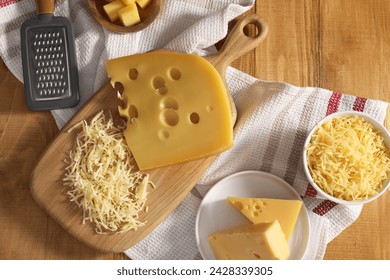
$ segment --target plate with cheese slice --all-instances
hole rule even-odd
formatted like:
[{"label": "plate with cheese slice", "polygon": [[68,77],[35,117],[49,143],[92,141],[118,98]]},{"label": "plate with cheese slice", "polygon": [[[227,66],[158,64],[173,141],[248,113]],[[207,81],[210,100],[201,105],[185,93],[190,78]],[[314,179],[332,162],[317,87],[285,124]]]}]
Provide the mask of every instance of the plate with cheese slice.
[{"label": "plate with cheese slice", "polygon": [[199,250],[204,259],[283,259],[289,259],[296,260],[303,259],[310,240],[310,227],[308,214],[304,204],[296,191],[287,183],[278,177],[271,174],[259,171],[244,171],[226,177],[213,186],[204,198],[199,208],[196,221],[196,238]]}]

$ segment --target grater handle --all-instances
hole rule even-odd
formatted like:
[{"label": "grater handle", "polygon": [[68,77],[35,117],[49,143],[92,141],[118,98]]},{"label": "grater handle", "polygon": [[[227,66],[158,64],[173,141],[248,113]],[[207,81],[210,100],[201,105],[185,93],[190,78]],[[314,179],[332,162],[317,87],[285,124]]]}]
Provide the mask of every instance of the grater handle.
[{"label": "grater handle", "polygon": [[55,0],[36,0],[37,13],[40,15],[41,14],[54,14],[54,4]]}]

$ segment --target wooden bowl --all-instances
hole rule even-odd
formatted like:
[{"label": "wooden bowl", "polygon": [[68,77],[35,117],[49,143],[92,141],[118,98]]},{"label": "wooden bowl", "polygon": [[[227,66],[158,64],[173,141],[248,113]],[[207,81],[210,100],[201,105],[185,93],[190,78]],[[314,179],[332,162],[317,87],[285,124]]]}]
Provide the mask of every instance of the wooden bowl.
[{"label": "wooden bowl", "polygon": [[95,19],[105,28],[113,32],[122,33],[126,33],[137,32],[142,30],[148,26],[155,20],[159,13],[163,0],[153,0],[145,9],[139,8],[138,9],[141,20],[141,22],[135,25],[127,27],[123,26],[119,20],[112,22],[110,21],[103,8],[103,6],[110,3],[104,0],[88,0],[88,5]]}]

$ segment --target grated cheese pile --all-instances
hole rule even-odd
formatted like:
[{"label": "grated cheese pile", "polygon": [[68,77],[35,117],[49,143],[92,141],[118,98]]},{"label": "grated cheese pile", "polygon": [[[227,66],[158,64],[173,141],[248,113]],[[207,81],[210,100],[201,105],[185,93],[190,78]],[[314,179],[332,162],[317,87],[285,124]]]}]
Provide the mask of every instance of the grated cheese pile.
[{"label": "grated cheese pile", "polygon": [[68,165],[65,171],[64,184],[70,188],[67,193],[72,201],[83,209],[83,224],[87,221],[94,222],[96,232],[100,234],[111,232],[121,233],[130,230],[135,230],[146,223],[139,220],[139,213],[144,207],[146,200],[148,183],[155,187],[149,180],[149,175],[143,175],[133,166],[134,160],[127,146],[122,132],[124,128],[115,126],[111,117],[107,120],[102,110],[92,120],[89,124],[84,120],[69,130],[69,132],[82,125],[82,131],[78,133],[76,140],[76,147],[70,152]]},{"label": "grated cheese pile", "polygon": [[385,145],[383,136],[375,129],[373,125],[361,117],[351,116],[343,116],[331,120],[325,123],[315,131],[307,148],[307,160],[309,170],[316,184],[327,193],[337,198],[350,201],[355,200],[362,200],[374,195],[381,190],[384,182],[388,178],[388,174],[390,170],[390,157],[388,148]]}]

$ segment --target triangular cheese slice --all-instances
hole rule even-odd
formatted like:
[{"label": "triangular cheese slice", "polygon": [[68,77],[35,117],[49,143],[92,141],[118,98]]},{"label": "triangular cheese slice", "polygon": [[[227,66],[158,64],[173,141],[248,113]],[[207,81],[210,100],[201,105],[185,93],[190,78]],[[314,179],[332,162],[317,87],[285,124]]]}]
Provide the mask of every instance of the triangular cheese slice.
[{"label": "triangular cheese slice", "polygon": [[233,260],[283,260],[289,258],[290,251],[288,243],[278,221],[273,221],[273,222],[248,225],[227,230],[215,233],[209,236],[209,242],[217,259],[224,260],[232,259]]},{"label": "triangular cheese slice", "polygon": [[123,94],[119,97],[124,103],[124,107],[119,107],[119,114],[127,119],[127,126],[124,133],[126,141],[137,163],[140,170],[150,169],[215,155],[228,149],[233,145],[233,123],[228,95],[224,82],[219,74],[212,64],[200,56],[163,51],[128,56],[110,60],[106,62],[107,72],[114,87],[119,82],[123,88]]},{"label": "triangular cheese slice", "polygon": [[270,221],[278,220],[286,237],[288,241],[294,228],[302,205],[302,201],[298,200],[285,200],[279,199],[257,198],[248,198],[232,197],[228,197],[228,201],[247,218],[253,223],[272,222]]}]

